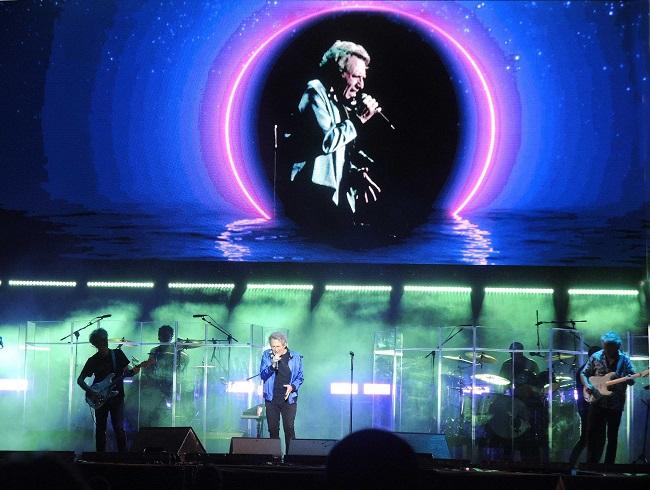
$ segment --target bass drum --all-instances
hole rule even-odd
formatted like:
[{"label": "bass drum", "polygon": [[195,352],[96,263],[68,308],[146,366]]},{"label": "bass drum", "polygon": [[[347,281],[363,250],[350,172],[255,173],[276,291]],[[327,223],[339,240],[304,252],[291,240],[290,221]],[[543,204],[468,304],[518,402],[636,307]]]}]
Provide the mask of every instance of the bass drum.
[{"label": "bass drum", "polygon": [[493,395],[489,409],[490,418],[487,423],[487,427],[490,432],[503,439],[515,439],[525,434],[530,428],[529,415],[529,411],[525,404],[519,399],[505,395]]}]

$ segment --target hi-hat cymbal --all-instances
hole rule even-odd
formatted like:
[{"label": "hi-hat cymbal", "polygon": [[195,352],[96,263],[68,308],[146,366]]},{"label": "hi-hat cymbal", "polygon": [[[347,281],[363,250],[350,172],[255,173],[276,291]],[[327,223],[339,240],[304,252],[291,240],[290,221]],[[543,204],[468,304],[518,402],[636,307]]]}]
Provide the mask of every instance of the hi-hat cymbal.
[{"label": "hi-hat cymbal", "polygon": [[468,352],[464,353],[464,357],[473,360],[478,363],[494,363],[498,360],[496,358],[487,354],[483,352],[475,352],[471,351],[473,352]]},{"label": "hi-hat cymbal", "polygon": [[472,361],[467,360],[459,356],[441,356],[445,359],[446,359],[459,362],[461,363],[472,364]]}]

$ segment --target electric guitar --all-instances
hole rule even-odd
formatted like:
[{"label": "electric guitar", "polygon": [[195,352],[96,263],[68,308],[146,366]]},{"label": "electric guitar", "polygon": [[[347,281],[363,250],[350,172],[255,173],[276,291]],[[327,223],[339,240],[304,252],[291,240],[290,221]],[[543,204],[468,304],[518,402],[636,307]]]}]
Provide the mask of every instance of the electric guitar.
[{"label": "electric guitar", "polygon": [[613,392],[609,391],[609,387],[617,384],[626,382],[632,379],[640,377],[647,377],[650,373],[650,369],[638,373],[620,378],[612,379],[616,374],[615,372],[610,372],[603,376],[593,376],[589,378],[589,382],[593,386],[593,390],[589,391],[585,385],[583,388],[583,393],[585,401],[589,403],[592,403],[603,396],[611,396]]},{"label": "electric guitar", "polygon": [[[93,393],[86,392],[85,399],[86,403],[92,408],[96,410],[100,408],[111,399],[118,395],[118,391],[114,389],[118,382],[124,378],[124,374],[118,375],[111,373],[102,380],[98,382],[94,382],[88,389]],[[133,367],[139,368],[143,363],[140,363]]]}]

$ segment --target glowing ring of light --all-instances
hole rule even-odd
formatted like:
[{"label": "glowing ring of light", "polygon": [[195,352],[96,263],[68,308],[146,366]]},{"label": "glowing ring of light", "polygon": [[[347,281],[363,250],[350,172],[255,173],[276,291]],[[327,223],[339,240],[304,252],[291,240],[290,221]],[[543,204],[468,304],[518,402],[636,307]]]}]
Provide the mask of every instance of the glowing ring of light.
[{"label": "glowing ring of light", "polygon": [[238,172],[232,150],[230,127],[234,100],[241,81],[250,65],[265,48],[280,35],[300,24],[308,21],[314,18],[337,12],[354,10],[386,12],[401,15],[410,19],[416,23],[421,23],[434,30],[458,49],[469,63],[479,80],[486,98],[489,111],[489,145],[480,174],[468,193],[458,206],[454,206],[453,215],[457,215],[466,207],[476,194],[484,181],[493,159],[496,142],[496,117],[493,99],[485,78],[478,65],[469,53],[455,38],[432,22],[401,10],[387,7],[370,5],[364,6],[356,5],[325,9],[305,16],[291,22],[270,36],[256,48],[241,68],[231,87],[225,114],[224,132],[226,152],[229,166],[238,186],[248,201],[260,214],[264,218],[268,220],[272,217],[255,200],[247,189]]}]

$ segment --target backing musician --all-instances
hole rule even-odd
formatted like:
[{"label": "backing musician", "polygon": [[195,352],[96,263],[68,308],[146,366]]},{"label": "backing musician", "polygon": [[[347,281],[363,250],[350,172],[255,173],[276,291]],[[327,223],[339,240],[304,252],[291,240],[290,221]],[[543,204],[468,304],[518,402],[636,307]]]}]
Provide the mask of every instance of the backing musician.
[{"label": "backing musician", "polygon": [[[610,387],[611,395],[600,397],[593,402],[590,408],[587,425],[587,462],[592,463],[599,463],[607,437],[607,447],[604,460],[604,464],[614,464],[616,459],[618,432],[625,403],[627,384],[633,385],[635,380],[631,379],[626,382],[616,384]],[[611,331],[604,334],[601,338],[603,348],[592,355],[587,362],[581,372],[582,381],[588,392],[593,394],[594,388],[588,379],[593,376],[603,376],[614,371],[616,379],[635,374],[630,358],[620,350],[622,341],[619,335]]]},{"label": "backing musician", "polygon": [[94,376],[94,383],[100,382],[112,374],[117,375],[117,381],[114,387],[118,394],[109,399],[100,407],[95,410],[95,420],[96,428],[95,439],[97,452],[104,452],[106,447],[106,431],[108,414],[110,413],[112,426],[115,434],[118,451],[125,452],[127,448],[126,434],[124,428],[124,390],[122,377],[131,377],[138,373],[139,367],[128,369],[129,361],[125,354],[119,349],[108,349],[108,335],[106,329],[98,328],[90,333],[89,342],[97,349],[97,353],[90,357],[86,362],[77,380],[77,384],[85,391],[90,399],[97,399],[98,396],[84,380],[89,377]]}]

